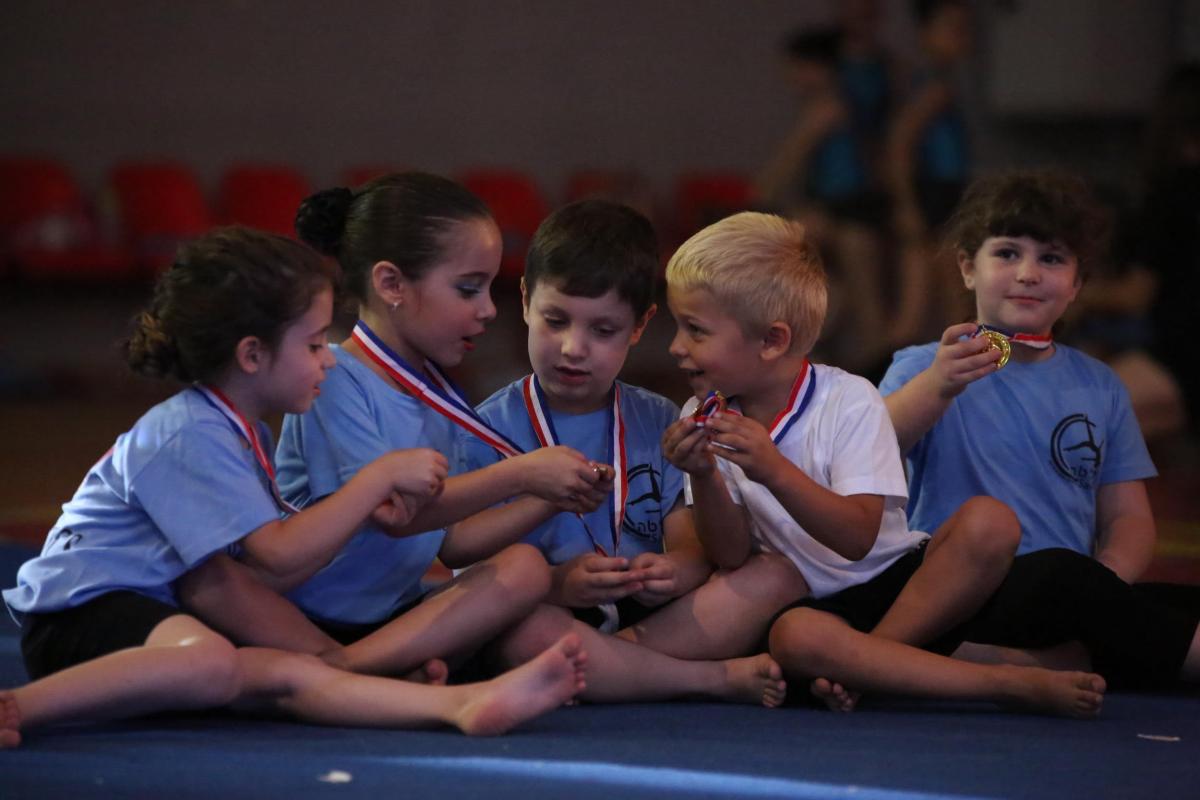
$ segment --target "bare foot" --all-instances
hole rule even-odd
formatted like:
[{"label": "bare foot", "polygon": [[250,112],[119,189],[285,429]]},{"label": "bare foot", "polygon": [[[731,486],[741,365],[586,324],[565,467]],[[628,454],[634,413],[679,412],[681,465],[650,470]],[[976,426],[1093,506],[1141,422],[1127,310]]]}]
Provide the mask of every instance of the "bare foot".
[{"label": "bare foot", "polygon": [[498,735],[525,721],[560,706],[585,688],[584,672],[587,658],[580,637],[570,632],[532,660],[492,680],[474,685],[475,692],[459,714],[457,725],[465,733],[471,735]]},{"label": "bare foot", "polygon": [[853,711],[861,697],[861,692],[847,690],[840,684],[824,678],[816,678],[810,685],[810,693],[822,701],[829,710],[846,713]]},{"label": "bare foot", "polygon": [[781,705],[786,695],[786,683],[783,678],[781,666],[768,654],[764,653],[754,656],[724,661],[726,673],[726,685],[721,697],[729,701],[762,705],[771,708]]},{"label": "bare foot", "polygon": [[20,725],[21,717],[14,694],[7,690],[0,690],[0,749],[14,748],[20,745],[21,741]]},{"label": "bare foot", "polygon": [[1101,710],[1106,683],[1100,675],[1082,672],[1049,670],[1036,668],[1002,667],[1012,675],[1016,682],[1012,696],[1017,705],[1042,712],[1081,719],[1095,718]]},{"label": "bare foot", "polygon": [[428,661],[420,668],[405,676],[405,680],[416,683],[433,686],[443,686],[447,685],[449,669],[445,661],[434,657]]}]

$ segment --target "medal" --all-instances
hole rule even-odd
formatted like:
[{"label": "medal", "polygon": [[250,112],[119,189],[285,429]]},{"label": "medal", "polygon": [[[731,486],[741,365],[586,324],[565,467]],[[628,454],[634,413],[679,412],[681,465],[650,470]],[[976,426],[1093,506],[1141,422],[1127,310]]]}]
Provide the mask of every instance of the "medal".
[{"label": "medal", "polygon": [[989,340],[991,348],[995,349],[1000,351],[1000,358],[996,365],[997,370],[1006,365],[1011,355],[1011,345],[1008,337],[998,331],[986,327],[981,325],[975,334],[976,337],[982,336]]},{"label": "medal", "polygon": [[[614,486],[611,500],[612,555],[617,556],[624,520],[626,499],[628,495],[627,457],[624,441],[625,427],[620,405],[620,386],[614,383],[613,400],[609,417],[609,438],[612,455]],[[522,393],[530,421],[540,445],[544,447],[557,445],[558,441],[542,388],[535,375],[529,375],[522,382]],[[597,553],[605,556],[609,555],[608,551],[597,539],[581,514],[577,514]]]},{"label": "medal", "polygon": [[727,410],[727,400],[721,392],[714,390],[709,393],[699,405],[693,416],[693,420],[698,424],[702,425],[707,419],[717,413]]}]

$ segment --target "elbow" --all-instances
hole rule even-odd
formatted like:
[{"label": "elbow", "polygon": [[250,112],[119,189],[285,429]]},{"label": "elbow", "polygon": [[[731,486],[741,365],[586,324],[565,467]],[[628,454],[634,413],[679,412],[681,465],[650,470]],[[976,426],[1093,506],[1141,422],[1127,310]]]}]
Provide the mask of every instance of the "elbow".
[{"label": "elbow", "polygon": [[877,539],[878,533],[877,528],[868,533],[864,531],[842,543],[834,550],[841,556],[849,561],[856,562],[863,560],[871,553]]}]

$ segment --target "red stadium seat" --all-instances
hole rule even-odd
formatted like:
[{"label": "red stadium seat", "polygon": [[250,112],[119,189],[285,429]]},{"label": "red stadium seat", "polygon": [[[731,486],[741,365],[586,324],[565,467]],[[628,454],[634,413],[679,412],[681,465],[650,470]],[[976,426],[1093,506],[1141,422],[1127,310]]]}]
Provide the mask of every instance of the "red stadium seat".
[{"label": "red stadium seat", "polygon": [[188,167],[174,162],[126,162],[115,167],[111,175],[111,185],[125,237],[141,266],[152,271],[159,271],[170,263],[179,245],[204,233],[212,226],[212,216],[197,178]]},{"label": "red stadium seat", "polygon": [[99,279],[103,280],[124,279],[133,276],[133,260],[130,254],[121,248],[102,242],[94,215],[74,177],[64,165],[52,159],[25,157],[0,158],[0,257],[10,262],[19,274],[35,280],[65,278]]},{"label": "red stadium seat", "polygon": [[678,179],[676,191],[676,209],[677,233],[681,241],[707,225],[732,214],[753,208],[754,202],[754,190],[750,181],[743,175],[725,172],[694,172],[683,175]]},{"label": "red stadium seat", "polygon": [[401,172],[402,168],[378,164],[371,165],[354,165],[344,170],[342,177],[345,186],[349,188],[355,188],[384,175]]},{"label": "red stadium seat", "polygon": [[504,245],[500,274],[502,278],[517,279],[523,274],[526,251],[539,224],[549,213],[548,205],[535,182],[527,176],[517,171],[480,169],[466,172],[460,176],[460,182],[488,205],[502,233]]},{"label": "red stadium seat", "polygon": [[262,164],[240,164],[230,167],[225,173],[220,184],[219,203],[223,222],[239,224],[274,233],[294,237],[294,220],[301,201],[311,193],[311,186],[304,176],[287,166]]}]

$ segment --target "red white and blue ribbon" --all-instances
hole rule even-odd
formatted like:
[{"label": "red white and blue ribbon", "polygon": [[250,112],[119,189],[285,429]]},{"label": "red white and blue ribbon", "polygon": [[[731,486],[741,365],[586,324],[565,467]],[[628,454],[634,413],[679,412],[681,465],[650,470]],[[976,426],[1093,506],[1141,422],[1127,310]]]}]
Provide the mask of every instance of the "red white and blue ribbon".
[{"label": "red white and blue ribbon", "polygon": [[979,324],[975,336],[985,331],[991,331],[1001,334],[1014,343],[1020,344],[1038,350],[1048,349],[1053,343],[1053,337],[1049,335],[1042,335],[1023,333],[1013,333],[1007,330],[986,324]]},{"label": "red white and blue ribbon", "polygon": [[355,326],[351,337],[367,355],[391,378],[415,397],[489,445],[506,458],[522,454],[523,450],[508,438],[487,424],[467,401],[463,393],[433,361],[425,360],[423,372],[415,369],[383,342],[361,319]]},{"label": "red white and blue ribbon", "polygon": [[[628,494],[627,455],[625,444],[625,427],[620,401],[621,394],[619,385],[614,383],[612,404],[609,414],[609,436],[614,474],[614,488],[610,500],[612,536],[612,556],[618,552],[625,515],[625,507]],[[536,375],[529,375],[522,381],[522,393],[530,421],[541,447],[556,446],[558,440],[545,396]],[[598,541],[584,521],[585,527],[596,551],[602,555],[609,555],[607,549]]]},{"label": "red white and blue ribbon", "polygon": [[783,439],[789,430],[801,417],[811,401],[816,385],[816,372],[809,360],[805,359],[800,371],[793,384],[787,404],[781,412],[777,415],[770,428],[770,435],[773,441],[777,446]]},{"label": "red white and blue ribbon", "polygon": [[254,427],[240,412],[228,397],[217,388],[199,384],[193,387],[214,407],[223,415],[249,444],[254,454],[256,460],[267,476],[272,495],[281,509],[289,513],[296,513],[300,510],[284,500],[278,488],[273,466],[265,451]]}]

